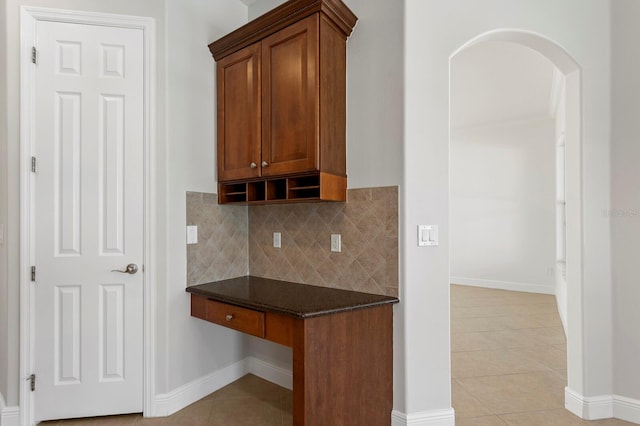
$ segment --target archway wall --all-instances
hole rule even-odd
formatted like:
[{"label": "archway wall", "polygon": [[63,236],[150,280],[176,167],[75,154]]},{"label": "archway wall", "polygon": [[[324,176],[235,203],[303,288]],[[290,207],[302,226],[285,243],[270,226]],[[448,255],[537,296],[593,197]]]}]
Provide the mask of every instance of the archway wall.
[{"label": "archway wall", "polygon": [[[640,52],[637,47],[637,41],[640,37],[640,3],[636,0],[616,0],[612,2],[613,23],[612,82],[612,203],[609,214],[612,225],[612,234],[614,329],[614,376],[615,394],[637,400],[636,406],[640,408],[640,370],[637,363],[640,358],[640,333],[637,328],[640,323],[640,311],[637,304],[640,299],[640,287],[638,283],[638,254],[640,250],[640,170],[640,145],[638,141],[640,137],[640,102],[640,86],[637,73],[640,66]],[[640,423],[640,409],[636,409],[635,421]]]},{"label": "archway wall", "polygon": [[[567,63],[551,58],[561,70],[569,73],[571,60],[580,67],[580,86],[576,86],[581,100],[583,232],[583,295],[579,321],[582,326],[582,359],[570,361],[578,370],[571,373],[569,388],[583,396],[608,395],[612,393],[612,332],[610,247],[609,220],[601,213],[609,207],[610,185],[609,159],[610,155],[610,4],[604,0],[482,0],[450,0],[446,2],[434,0],[405,0],[405,139],[402,222],[403,234],[402,290],[405,342],[411,342],[411,350],[405,350],[401,374],[404,382],[404,399],[396,398],[395,409],[407,413],[432,412],[450,407],[450,392],[442,392],[450,387],[449,284],[449,59],[456,51],[478,36],[502,29],[511,29],[539,35],[561,48],[556,53],[568,52]],[[440,247],[417,247],[416,226],[420,224],[437,224],[440,228]]]}]

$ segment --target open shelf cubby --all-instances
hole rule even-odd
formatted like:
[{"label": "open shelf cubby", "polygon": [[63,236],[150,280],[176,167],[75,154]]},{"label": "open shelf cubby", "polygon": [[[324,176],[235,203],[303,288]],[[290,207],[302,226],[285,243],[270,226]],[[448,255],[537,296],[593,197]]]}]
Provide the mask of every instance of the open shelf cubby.
[{"label": "open shelf cubby", "polygon": [[299,199],[320,198],[320,175],[313,175],[287,179],[287,199]]},{"label": "open shelf cubby", "polygon": [[265,191],[265,186],[266,186],[264,181],[257,181],[255,182],[251,182],[247,183],[247,201],[250,202],[264,201],[266,192]]},{"label": "open shelf cubby", "polygon": [[247,183],[234,183],[232,184],[220,185],[219,190],[219,201],[221,204],[230,203],[241,203],[246,202],[247,198]]},{"label": "open shelf cubby", "polygon": [[227,182],[219,183],[219,204],[262,204],[288,202],[321,201],[335,201],[342,202],[346,201],[346,177],[339,176],[323,173],[316,173],[284,177],[268,178],[243,182]]},{"label": "open shelf cubby", "polygon": [[267,201],[286,200],[286,195],[287,179],[273,179],[266,181],[267,187]]}]

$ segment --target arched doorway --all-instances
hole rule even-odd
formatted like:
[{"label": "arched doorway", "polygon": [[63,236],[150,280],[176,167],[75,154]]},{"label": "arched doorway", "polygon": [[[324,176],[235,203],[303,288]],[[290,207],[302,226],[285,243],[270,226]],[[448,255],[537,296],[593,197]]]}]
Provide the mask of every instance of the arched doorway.
[{"label": "arched doorway", "polygon": [[[564,123],[564,147],[565,165],[564,176],[566,200],[566,246],[566,288],[558,288],[556,294],[560,311],[564,309],[566,313],[567,353],[567,394],[572,389],[581,389],[583,377],[582,288],[582,224],[581,128],[581,100],[580,96],[581,72],[579,65],[564,49],[552,41],[538,34],[516,30],[495,30],[480,35],[470,40],[454,52],[450,57],[450,77],[452,60],[459,54],[481,43],[488,42],[508,42],[536,51],[554,65],[564,81],[564,107],[562,112]],[[568,408],[576,414],[581,415],[580,409],[572,410],[571,404],[566,404]]]}]

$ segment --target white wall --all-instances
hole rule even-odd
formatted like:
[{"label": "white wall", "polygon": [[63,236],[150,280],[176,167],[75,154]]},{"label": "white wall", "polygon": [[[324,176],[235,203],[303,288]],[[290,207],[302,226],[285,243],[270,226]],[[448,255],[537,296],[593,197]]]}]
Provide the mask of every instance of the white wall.
[{"label": "white wall", "polygon": [[167,354],[167,380],[165,390],[170,390],[238,361],[248,355],[244,339],[241,334],[205,323],[190,316],[190,298],[185,291],[186,281],[186,191],[217,193],[216,170],[215,81],[215,63],[208,49],[208,44],[245,23],[247,19],[247,8],[237,0],[223,0],[204,2],[200,0],[168,0],[167,5],[167,111],[166,204],[167,256],[166,305],[166,345],[158,352]]},{"label": "white wall", "polygon": [[257,0],[249,6],[248,11],[248,20],[252,20],[260,16],[281,4],[287,0]]},{"label": "white wall", "polygon": [[554,294],[555,240],[555,121],[548,118],[531,121],[520,121],[451,129],[451,279],[453,283]]},{"label": "white wall", "polygon": [[635,0],[614,0],[613,5],[613,53],[612,58],[613,72],[612,79],[613,83],[612,168],[612,196],[611,209],[606,212],[611,219],[614,297],[614,345],[615,393],[640,402],[640,370],[637,365],[640,358],[640,310],[637,305],[640,300],[640,286],[638,282],[638,263],[640,251],[640,161],[640,102],[640,83],[637,78],[640,65],[640,53],[637,48],[637,41],[640,37],[640,3]]},{"label": "white wall", "polygon": [[[8,361],[8,317],[7,256],[8,255],[6,242],[0,245],[0,395],[7,395]],[[7,127],[6,102],[0,101],[0,227],[6,229],[8,208],[7,199],[7,169],[8,165],[7,150]],[[6,30],[0,31],[0,75],[6,75]],[[0,0],[0,27],[5,29],[6,0]],[[6,98],[6,79],[2,78],[0,81],[0,100],[7,99]]]},{"label": "white wall", "polygon": [[403,2],[383,0],[344,0],[350,9],[359,17],[358,23],[347,45],[347,162],[348,184],[349,188],[360,188],[399,185],[402,179],[403,127],[404,108],[403,103],[403,58],[404,28]]},{"label": "white wall", "polygon": [[[566,279],[567,265],[566,266],[566,256],[564,262],[557,262],[555,272],[555,292],[558,311],[566,334],[567,331],[568,288]],[[566,86],[563,78],[562,86],[558,94],[558,98],[556,106],[555,117],[556,128],[555,131],[555,140],[556,146],[561,139],[565,139],[565,149],[566,147],[566,137],[567,117],[566,110],[567,106],[566,97]],[[556,203],[556,245],[564,244],[566,254],[566,232],[562,232],[562,222],[563,215],[566,219],[566,206],[561,206]],[[556,190],[559,191],[558,186],[561,181],[564,183],[561,187],[566,188],[566,164],[565,164],[563,177],[559,175],[558,168],[556,168]],[[561,197],[566,201],[566,196],[556,192],[556,202]],[[556,256],[562,250],[556,249]],[[556,157],[556,162],[564,160]],[[565,240],[560,242],[560,239]]]},{"label": "white wall", "polygon": [[[569,386],[582,395],[609,395],[612,389],[611,322],[611,294],[608,221],[600,212],[609,205],[609,146],[610,116],[608,107],[610,74],[607,60],[610,52],[610,6],[607,0],[482,0],[453,0],[445,2],[434,0],[405,0],[405,130],[403,195],[404,205],[404,234],[402,270],[404,339],[404,386],[407,398],[395,408],[408,413],[433,412],[450,407],[449,320],[449,172],[448,168],[449,88],[449,57],[471,39],[488,31],[506,28],[533,31],[551,39],[568,51],[582,67],[584,231],[584,296],[582,308],[584,315],[584,369],[569,370]],[[414,243],[417,224],[438,224],[440,228],[440,247],[418,248]]]}]

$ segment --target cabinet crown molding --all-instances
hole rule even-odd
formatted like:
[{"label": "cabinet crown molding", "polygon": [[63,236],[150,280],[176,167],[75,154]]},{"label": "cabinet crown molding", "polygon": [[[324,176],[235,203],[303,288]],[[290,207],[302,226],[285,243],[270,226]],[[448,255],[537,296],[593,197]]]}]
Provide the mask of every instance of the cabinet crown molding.
[{"label": "cabinet crown molding", "polygon": [[226,56],[252,44],[302,19],[315,13],[320,13],[344,35],[345,39],[349,37],[357,22],[357,16],[340,0],[290,0],[239,28],[209,45],[209,49],[216,61]]}]

